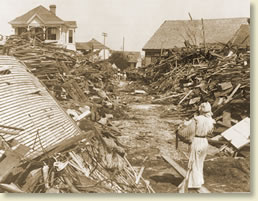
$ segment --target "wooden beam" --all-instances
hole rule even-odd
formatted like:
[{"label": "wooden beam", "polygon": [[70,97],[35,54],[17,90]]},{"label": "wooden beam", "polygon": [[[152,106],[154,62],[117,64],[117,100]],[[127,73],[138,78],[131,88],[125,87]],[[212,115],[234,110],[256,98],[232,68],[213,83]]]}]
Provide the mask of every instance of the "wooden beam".
[{"label": "wooden beam", "polygon": [[91,130],[87,132],[82,132],[82,134],[75,136],[69,139],[67,139],[57,144],[48,152],[43,155],[40,156],[40,159],[41,161],[45,159],[49,156],[51,156],[56,153],[60,152],[66,149],[75,144],[83,139],[85,139],[89,140],[95,135],[94,131]]},{"label": "wooden beam", "polygon": [[29,148],[21,144],[19,144],[14,150],[10,149],[11,150],[6,150],[5,153],[6,156],[0,164],[0,182],[4,182],[5,180],[11,172],[12,172],[13,168],[17,167],[20,163],[20,160],[21,162],[23,156],[30,150]]},{"label": "wooden beam", "polygon": [[[162,153],[162,157],[176,170],[179,174],[185,178],[187,171],[183,168],[170,157],[164,153]],[[206,187],[202,186],[199,190],[196,190],[200,193],[210,193],[210,192]]]}]

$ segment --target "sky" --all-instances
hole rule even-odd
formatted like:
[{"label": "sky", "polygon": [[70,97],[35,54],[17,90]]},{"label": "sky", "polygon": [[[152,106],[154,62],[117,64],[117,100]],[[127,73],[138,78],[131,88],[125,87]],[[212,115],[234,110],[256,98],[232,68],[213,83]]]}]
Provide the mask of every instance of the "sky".
[{"label": "sky", "polygon": [[103,43],[104,39],[102,35],[103,32],[107,33],[106,44],[109,48],[116,50],[122,50],[123,42],[124,37],[124,47],[126,51],[141,51],[145,44],[165,20],[190,20],[188,13],[190,13],[193,19],[201,19],[243,17],[250,17],[250,0],[0,0],[0,34],[5,35],[9,35],[14,33],[8,22],[19,16],[40,5],[49,8],[49,5],[56,4],[56,12],[57,16],[64,20],[73,20],[77,21],[76,42],[86,42],[94,38]]}]

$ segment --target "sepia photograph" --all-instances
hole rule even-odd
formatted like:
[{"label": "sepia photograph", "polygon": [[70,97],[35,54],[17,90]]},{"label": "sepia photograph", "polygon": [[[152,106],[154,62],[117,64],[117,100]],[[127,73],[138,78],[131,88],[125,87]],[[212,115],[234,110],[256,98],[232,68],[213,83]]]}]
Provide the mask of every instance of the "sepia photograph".
[{"label": "sepia photograph", "polygon": [[250,0],[245,0],[1,0],[0,15],[0,193],[42,193],[53,194],[76,193],[92,194],[115,193],[123,194],[128,193],[146,194],[169,193],[176,194],[251,193],[251,132],[250,97],[251,33]]}]

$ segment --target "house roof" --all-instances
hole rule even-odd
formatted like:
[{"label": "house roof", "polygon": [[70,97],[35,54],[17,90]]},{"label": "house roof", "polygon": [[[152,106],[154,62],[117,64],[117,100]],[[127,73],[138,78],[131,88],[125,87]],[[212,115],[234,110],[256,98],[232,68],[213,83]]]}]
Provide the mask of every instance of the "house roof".
[{"label": "house roof", "polygon": [[41,5],[37,7],[20,16],[9,22],[12,25],[25,25],[29,24],[30,19],[34,18],[36,16],[40,18],[40,20],[42,20],[44,24],[48,25],[57,24],[64,24],[70,27],[70,25],[73,27],[77,27],[75,21],[64,21],[57,16]]},{"label": "house roof", "polygon": [[105,48],[106,49],[111,49],[101,43],[95,39],[94,38],[92,39],[90,41],[86,42],[80,42],[76,43],[76,49],[79,50],[93,50],[91,49],[97,50],[95,49],[100,50]]},{"label": "house roof", "polygon": [[230,42],[234,45],[236,45],[240,47],[245,47],[250,46],[250,28],[249,24],[242,24],[239,29],[238,29],[233,37]]},{"label": "house roof", "polygon": [[14,135],[3,133],[0,131],[2,137],[7,141],[14,139],[20,144],[24,145],[30,148],[30,151],[24,157],[28,159],[32,159],[51,149],[59,143],[72,137],[80,134],[80,130],[77,126],[56,101],[48,92],[47,90],[36,77],[27,71],[26,67],[13,57],[7,56],[0,56],[0,129],[8,131],[14,131],[7,128],[2,128],[1,125],[11,127],[22,129],[18,134]]},{"label": "house roof", "polygon": [[[198,45],[203,43],[203,39],[202,22],[201,20],[169,20],[165,21],[144,46],[143,50],[151,49],[155,50],[156,49],[170,49],[175,47],[181,47],[185,46],[183,41],[188,40],[192,44]],[[247,18],[227,18],[223,19],[204,19],[203,21],[205,33],[205,43],[216,43],[220,42],[223,43],[227,43],[231,39],[233,35],[239,28],[241,24],[247,24]]]},{"label": "house roof", "polygon": [[77,28],[77,24],[76,21],[64,21],[65,25],[72,28]]}]

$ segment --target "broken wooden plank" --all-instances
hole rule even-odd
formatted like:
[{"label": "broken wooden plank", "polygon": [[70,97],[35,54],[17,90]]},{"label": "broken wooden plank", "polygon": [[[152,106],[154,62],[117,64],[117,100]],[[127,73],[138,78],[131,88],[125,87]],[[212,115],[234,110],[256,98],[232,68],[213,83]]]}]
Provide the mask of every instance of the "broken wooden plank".
[{"label": "broken wooden plank", "polygon": [[43,160],[47,158],[48,156],[52,156],[54,154],[62,151],[66,149],[71,146],[72,146],[81,140],[84,139],[90,140],[95,134],[95,132],[91,130],[87,132],[82,132],[82,134],[72,137],[69,139],[67,139],[57,144],[48,152],[41,156],[41,160]]},{"label": "broken wooden plank", "polygon": [[231,121],[231,113],[226,111],[224,111],[223,114],[223,122],[222,120],[223,124],[224,125],[228,127],[231,127],[232,126]]},{"label": "broken wooden plank", "polygon": [[14,168],[18,166],[22,158],[30,149],[27,147],[23,145],[19,144],[14,150],[7,150],[5,153],[6,156],[0,164],[0,182],[3,182],[12,171],[13,169]]},{"label": "broken wooden plank", "polygon": [[190,90],[183,98],[178,104],[179,105],[191,94],[193,90]]},{"label": "broken wooden plank", "polygon": [[14,184],[13,183],[9,184],[0,183],[0,188],[7,192],[12,193],[27,193],[25,192],[20,189]]},{"label": "broken wooden plank", "polygon": [[233,87],[232,83],[230,82],[224,82],[219,84],[221,88],[223,91],[229,89]]},{"label": "broken wooden plank", "polygon": [[240,82],[229,96],[228,96],[226,101],[224,102],[227,103],[232,100],[232,98],[237,91],[241,85]]},{"label": "broken wooden plank", "polygon": [[5,128],[16,130],[24,131],[24,129],[11,126],[0,125],[0,127]]},{"label": "broken wooden plank", "polygon": [[160,101],[164,101],[171,98],[176,98],[184,94],[182,93],[179,93],[175,94],[164,97],[156,99],[155,99],[151,102],[154,103],[154,104],[160,102]]},{"label": "broken wooden plank", "polygon": [[[140,178],[141,178],[145,167],[143,165],[140,170],[138,175],[137,175],[135,183],[138,184],[140,180]],[[148,157],[145,157],[143,161],[143,164],[147,159]]]},{"label": "broken wooden plank", "polygon": [[32,170],[27,177],[25,181],[25,183],[22,187],[22,190],[26,192],[30,192],[32,193],[36,184],[38,183],[40,178],[42,177],[42,173],[41,168],[37,168],[39,169]]},{"label": "broken wooden plank", "polygon": [[244,146],[250,142],[250,119],[251,118],[247,117],[235,125],[223,132],[221,135],[227,140],[237,149],[239,149]]},{"label": "broken wooden plank", "polygon": [[[187,171],[183,168],[170,157],[164,153],[162,153],[162,157],[176,170],[179,174],[185,178],[187,173]],[[206,187],[202,186],[199,190],[196,190],[200,193],[210,193],[210,192]]]}]

